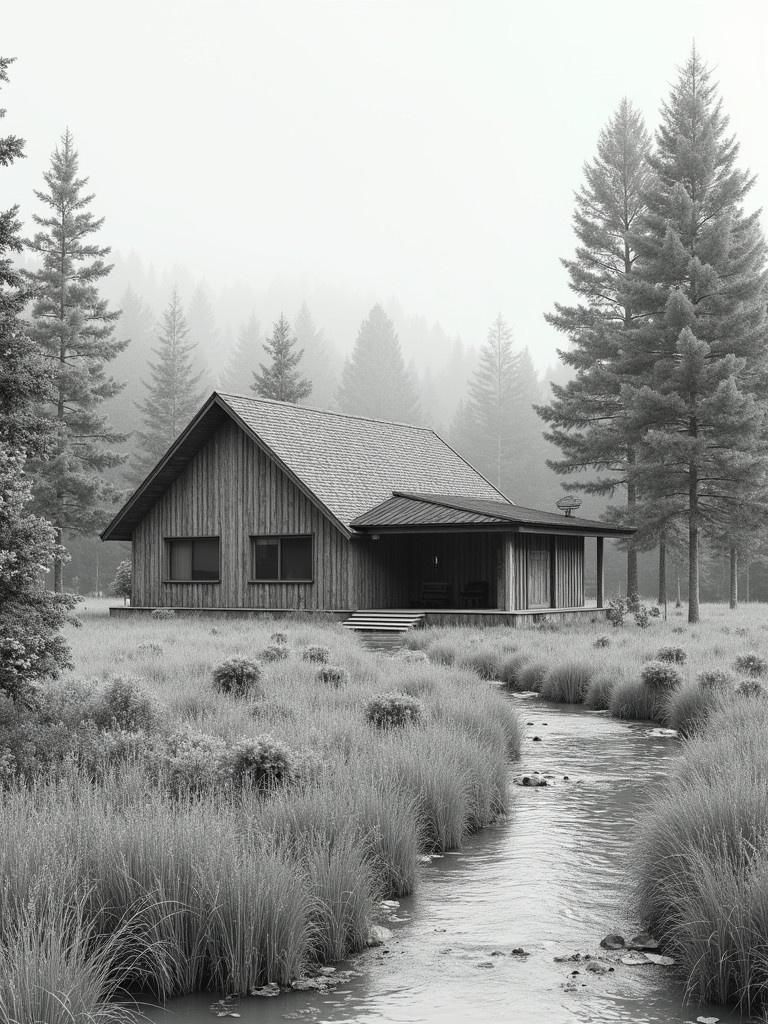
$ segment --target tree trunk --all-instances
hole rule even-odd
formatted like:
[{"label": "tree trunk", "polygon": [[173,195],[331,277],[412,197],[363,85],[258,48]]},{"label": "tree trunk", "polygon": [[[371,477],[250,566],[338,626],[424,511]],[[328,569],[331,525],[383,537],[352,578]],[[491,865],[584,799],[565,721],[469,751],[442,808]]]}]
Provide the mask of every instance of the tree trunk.
[{"label": "tree trunk", "polygon": [[738,605],[738,556],[736,546],[730,546],[730,570],[729,593],[729,605],[730,609],[736,609]]},{"label": "tree trunk", "polygon": [[750,587],[750,563],[748,558],[746,559],[744,573],[744,585],[745,601],[749,604],[751,600]]},{"label": "tree trunk", "polygon": [[[626,592],[629,597],[639,592],[638,555],[631,537],[628,541],[627,556],[627,577]],[[630,447],[627,451],[627,459],[629,470],[629,479],[627,485],[627,511],[630,524],[633,522],[637,503],[637,493],[635,484],[631,481],[631,472],[636,460],[634,449]]]},{"label": "tree trunk", "polygon": [[688,622],[694,624],[700,622],[699,591],[699,535],[698,512],[698,473],[696,465],[691,465],[689,469],[689,573],[688,596]]},{"label": "tree trunk", "polygon": [[[59,549],[54,558],[54,592],[58,594],[63,593],[63,556]],[[63,532],[61,528],[55,528],[55,538],[57,546],[61,547]]]},{"label": "tree trunk", "polygon": [[659,554],[658,577],[658,605],[662,606],[666,604],[667,598],[666,563],[666,543],[664,533],[659,538]]}]

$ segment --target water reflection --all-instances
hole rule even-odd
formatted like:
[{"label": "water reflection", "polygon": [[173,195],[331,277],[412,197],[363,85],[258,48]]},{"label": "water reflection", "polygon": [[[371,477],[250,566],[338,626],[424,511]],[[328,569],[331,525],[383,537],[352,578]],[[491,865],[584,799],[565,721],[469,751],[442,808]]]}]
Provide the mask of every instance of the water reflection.
[{"label": "water reflection", "polygon": [[[265,1024],[291,1019],[318,1022],[425,1022],[483,1021],[558,1024],[617,1022],[648,1024],[693,1021],[704,1012],[725,1022],[738,1020],[719,1010],[683,1007],[681,989],[668,968],[618,966],[612,974],[593,975],[578,963],[556,963],[553,958],[577,951],[597,953],[599,940],[609,930],[631,935],[640,925],[631,915],[627,860],[638,809],[649,798],[677,751],[677,740],[652,735],[647,727],[616,722],[603,714],[544,706],[535,697],[516,698],[527,732],[522,764],[513,767],[513,775],[537,771],[555,776],[546,789],[514,787],[511,816],[471,839],[461,853],[443,857],[424,867],[418,893],[401,904],[390,945],[358,957],[354,964],[362,976],[330,995],[292,993],[272,1000],[243,1000],[240,1018]],[[157,1022],[209,1020],[210,996],[179,1000],[152,1015]],[[530,954],[525,958],[508,955],[520,946]]]}]

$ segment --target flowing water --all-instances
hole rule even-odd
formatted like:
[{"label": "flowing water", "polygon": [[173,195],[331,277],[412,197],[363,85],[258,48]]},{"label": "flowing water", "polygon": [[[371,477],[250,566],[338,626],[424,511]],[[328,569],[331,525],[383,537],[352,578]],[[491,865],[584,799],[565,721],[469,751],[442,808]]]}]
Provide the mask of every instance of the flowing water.
[{"label": "flowing water", "polygon": [[[546,788],[512,787],[510,816],[468,840],[463,850],[423,865],[417,895],[403,900],[386,925],[394,932],[387,944],[355,958],[352,965],[360,974],[349,983],[324,995],[294,992],[271,999],[244,999],[238,1008],[242,1021],[272,1024],[288,1019],[349,1024],[479,1022],[530,1024],[596,1024],[601,1021],[652,1024],[693,1021],[700,1015],[734,1023],[738,1018],[718,1008],[684,1006],[682,987],[670,968],[654,966],[629,967],[612,960],[613,972],[599,975],[586,971],[584,962],[556,962],[554,958],[577,952],[600,956],[599,939],[610,931],[633,936],[641,926],[633,917],[629,877],[631,848],[637,817],[677,755],[678,741],[643,725],[618,722],[601,713],[546,705],[534,696],[515,697],[526,732],[521,763],[511,766],[512,777],[537,771],[555,776]],[[210,1020],[210,995],[176,1000],[150,1016],[159,1023],[198,1024]],[[528,956],[510,955],[521,946]]]}]

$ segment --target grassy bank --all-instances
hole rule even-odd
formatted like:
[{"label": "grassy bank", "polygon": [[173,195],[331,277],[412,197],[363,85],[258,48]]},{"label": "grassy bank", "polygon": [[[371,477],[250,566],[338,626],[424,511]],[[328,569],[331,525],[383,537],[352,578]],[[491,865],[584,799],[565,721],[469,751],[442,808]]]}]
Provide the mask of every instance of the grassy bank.
[{"label": "grassy bank", "polygon": [[[271,980],[285,984],[315,963],[342,958],[365,944],[375,901],[411,892],[420,854],[457,847],[468,833],[492,821],[507,805],[507,761],[518,753],[521,732],[511,707],[472,671],[368,653],[340,627],[318,624],[140,620],[120,621],[91,616],[71,638],[77,670],[44,688],[35,708],[23,711],[0,700],[0,770],[4,783],[0,817],[0,1021],[81,1021],[115,1017],[115,1000],[127,990],[148,990],[159,998],[204,989],[244,993]],[[230,664],[214,686],[214,670],[227,660]]]},{"label": "grassy bank", "polygon": [[510,690],[533,690],[552,701],[582,703],[624,719],[652,721],[678,729],[685,738],[680,759],[673,765],[668,781],[637,826],[639,839],[632,861],[640,914],[674,957],[693,1000],[736,1005],[746,1013],[764,1012],[768,1003],[768,693],[768,620],[765,605],[752,605],[733,612],[724,607],[704,606],[702,625],[690,626],[675,614],[666,622],[653,618],[643,629],[629,618],[624,626],[613,628],[607,623],[523,631],[429,630],[409,636],[409,646],[425,651],[432,662],[472,669],[483,677],[501,680]]},{"label": "grassy bank", "polygon": [[549,626],[513,632],[502,627],[483,630],[433,628],[409,634],[408,643],[412,649],[424,651],[432,663],[473,670],[485,678],[501,680],[510,691],[537,691],[546,700],[569,703],[583,703],[595,710],[608,710],[616,717],[628,720],[650,720],[690,735],[702,726],[721,695],[768,684],[768,618],[763,605],[747,605],[733,613],[726,606],[703,606],[701,625],[687,625],[682,612],[671,610],[668,620],[650,618],[645,628],[638,627],[630,614],[623,626],[613,628],[606,620],[588,624]]}]

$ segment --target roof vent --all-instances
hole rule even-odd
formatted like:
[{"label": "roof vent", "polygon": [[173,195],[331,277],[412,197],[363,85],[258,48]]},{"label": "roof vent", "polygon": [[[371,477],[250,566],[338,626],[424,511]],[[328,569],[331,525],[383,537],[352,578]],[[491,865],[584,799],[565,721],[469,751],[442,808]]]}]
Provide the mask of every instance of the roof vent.
[{"label": "roof vent", "polygon": [[579,509],[582,503],[581,499],[570,495],[565,495],[556,501],[556,507],[561,511],[563,511],[566,517],[570,517],[574,511]]}]

